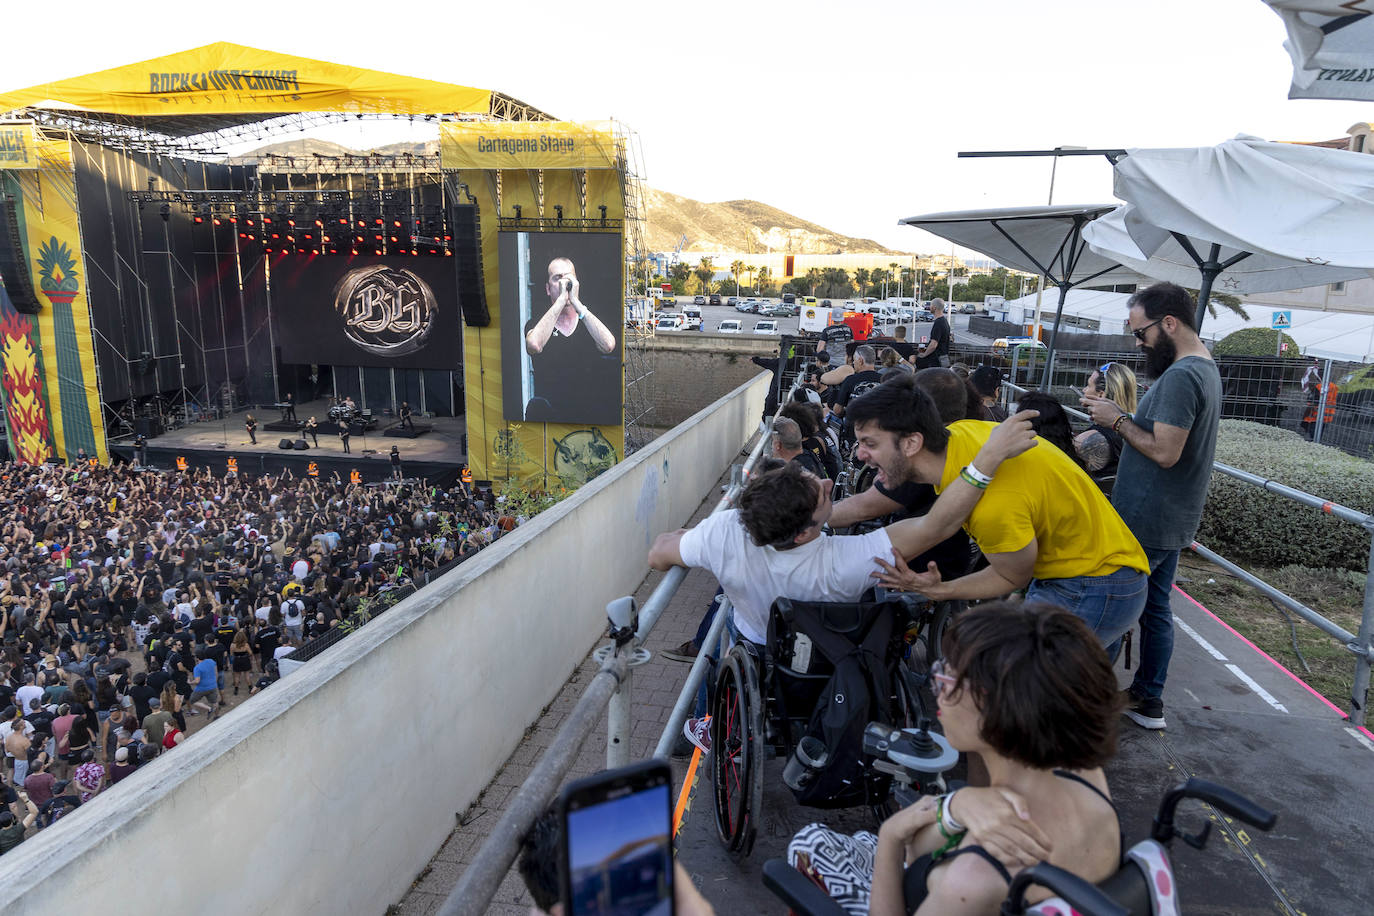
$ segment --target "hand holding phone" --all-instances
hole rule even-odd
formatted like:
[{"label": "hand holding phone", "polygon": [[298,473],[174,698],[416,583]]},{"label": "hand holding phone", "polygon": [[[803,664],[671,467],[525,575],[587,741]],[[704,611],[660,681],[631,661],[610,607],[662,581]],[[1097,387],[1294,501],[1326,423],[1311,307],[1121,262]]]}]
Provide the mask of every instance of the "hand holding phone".
[{"label": "hand holding phone", "polygon": [[672,849],[671,771],[665,762],[650,760],[576,781],[565,788],[558,805],[562,822],[561,895],[564,916],[587,916],[612,913],[621,916],[671,916],[674,912],[674,867]]}]

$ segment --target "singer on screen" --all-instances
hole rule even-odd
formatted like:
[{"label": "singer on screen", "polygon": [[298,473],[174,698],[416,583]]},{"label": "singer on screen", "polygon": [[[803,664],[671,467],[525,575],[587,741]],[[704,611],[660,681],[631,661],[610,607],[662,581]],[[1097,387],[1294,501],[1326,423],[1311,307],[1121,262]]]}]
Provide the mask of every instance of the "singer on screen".
[{"label": "singer on screen", "polygon": [[[615,350],[617,343],[613,333],[579,298],[580,286],[573,261],[564,257],[558,257],[549,262],[546,289],[551,305],[541,316],[528,322],[525,328],[525,346],[531,360],[535,393],[526,405],[525,416],[527,420],[553,419],[559,415],[559,399],[574,395],[586,383],[588,370],[598,361]],[[618,398],[619,391],[611,393]]]}]

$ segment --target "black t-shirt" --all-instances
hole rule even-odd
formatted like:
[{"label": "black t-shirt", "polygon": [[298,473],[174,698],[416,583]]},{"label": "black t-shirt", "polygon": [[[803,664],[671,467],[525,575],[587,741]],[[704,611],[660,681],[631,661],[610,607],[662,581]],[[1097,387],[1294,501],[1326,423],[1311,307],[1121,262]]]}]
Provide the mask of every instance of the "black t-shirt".
[{"label": "black t-shirt", "polygon": [[159,690],[146,684],[133,686],[128,693],[135,705],[136,713],[140,722],[151,713],[150,700],[159,695]]},{"label": "black t-shirt", "polygon": [[[955,578],[968,572],[973,554],[972,544],[965,531],[961,530],[908,562],[908,566],[913,570],[924,571],[930,561],[935,561],[943,579]],[[925,515],[935,503],[937,495],[931,485],[909,481],[889,490],[878,482],[873,483],[878,492],[902,505],[901,517],[917,517]]]},{"label": "black t-shirt", "polygon": [[826,350],[832,354],[832,366],[843,349],[842,345],[854,339],[853,330],[846,324],[841,323],[828,326],[821,333],[821,338],[826,341]]},{"label": "black t-shirt", "polygon": [[215,661],[217,668],[221,672],[225,670],[228,653],[228,647],[224,644],[215,642],[208,645],[205,650],[205,656]]},{"label": "black t-shirt", "polygon": [[860,395],[870,388],[881,383],[881,375],[876,371],[872,369],[854,373],[844,379],[840,386],[837,404],[842,407],[846,407],[854,394],[857,388]]},{"label": "black t-shirt", "polygon": [[834,480],[839,474],[839,461],[829,448],[827,443],[820,437],[813,436],[803,439],[802,448],[816,460],[823,468],[825,472],[824,476]]},{"label": "black t-shirt", "polygon": [[171,676],[166,672],[162,670],[157,670],[149,672],[147,679],[147,686],[152,692],[152,696],[160,696],[162,690],[166,683],[171,680]]},{"label": "black t-shirt", "polygon": [[796,464],[820,478],[825,479],[827,475],[824,468],[818,459],[807,451],[804,450],[792,458],[791,462]]},{"label": "black t-shirt", "polygon": [[[540,354],[530,356],[534,389],[533,396],[524,407],[524,418],[529,421],[555,421],[593,424],[616,425],[621,422],[621,368],[618,347],[605,355],[598,349],[585,322],[580,319],[570,336],[555,329]],[[520,343],[523,347],[524,338],[538,323],[542,313],[526,322]]]},{"label": "black t-shirt", "polygon": [[922,368],[939,366],[939,357],[943,356],[948,357],[951,337],[948,319],[943,314],[932,323],[929,339],[937,344],[936,349],[929,356],[921,358],[920,363]]},{"label": "black t-shirt", "polygon": [[278,628],[270,624],[259,629],[254,638],[254,642],[259,654],[265,659],[270,659],[275,650],[280,645],[280,632]]},{"label": "black t-shirt", "polygon": [[208,616],[194,618],[188,625],[191,632],[195,634],[196,641],[202,643],[207,641],[212,628],[213,620]]}]

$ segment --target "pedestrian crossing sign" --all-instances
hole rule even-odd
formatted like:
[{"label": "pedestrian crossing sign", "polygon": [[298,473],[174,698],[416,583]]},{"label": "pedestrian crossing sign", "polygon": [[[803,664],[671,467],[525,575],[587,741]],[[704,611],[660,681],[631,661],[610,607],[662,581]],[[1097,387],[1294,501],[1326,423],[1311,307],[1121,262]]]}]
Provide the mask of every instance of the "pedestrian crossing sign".
[{"label": "pedestrian crossing sign", "polygon": [[1276,311],[1272,313],[1272,329],[1291,329],[1291,311]]}]

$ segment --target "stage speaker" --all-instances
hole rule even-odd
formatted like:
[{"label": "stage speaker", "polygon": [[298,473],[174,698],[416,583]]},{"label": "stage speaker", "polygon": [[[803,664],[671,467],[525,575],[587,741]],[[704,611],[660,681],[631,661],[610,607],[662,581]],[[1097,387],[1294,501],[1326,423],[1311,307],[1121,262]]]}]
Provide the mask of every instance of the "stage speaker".
[{"label": "stage speaker", "polygon": [[305,439],[302,438],[295,440],[293,447],[296,450],[304,451],[309,449],[310,447]]},{"label": "stage speaker", "polygon": [[477,206],[472,204],[452,204],[450,210],[450,224],[457,282],[457,292],[465,322],[468,326],[485,327],[490,325],[490,319],[482,273],[482,263],[479,239]]},{"label": "stage speaker", "polygon": [[137,433],[148,439],[152,439],[162,435],[163,430],[160,418],[156,417],[141,417],[135,419],[135,428]]},{"label": "stage speaker", "polygon": [[283,438],[279,440],[279,449],[284,450],[289,450],[293,448],[293,441],[288,438]]},{"label": "stage speaker", "polygon": [[7,196],[0,203],[0,275],[10,299],[17,311],[28,314],[38,314],[40,304],[34,292],[21,238],[16,209],[18,204],[13,197]]}]

